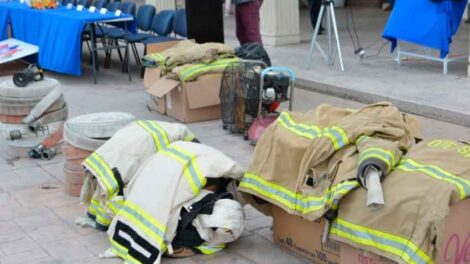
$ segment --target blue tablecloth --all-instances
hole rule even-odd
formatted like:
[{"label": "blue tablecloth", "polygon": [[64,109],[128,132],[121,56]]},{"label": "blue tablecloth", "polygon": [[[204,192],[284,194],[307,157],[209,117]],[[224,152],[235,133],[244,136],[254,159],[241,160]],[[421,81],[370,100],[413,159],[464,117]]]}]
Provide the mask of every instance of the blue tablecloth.
[{"label": "blue tablecloth", "polygon": [[[91,13],[86,10],[80,12],[74,9],[68,9],[61,7],[57,9],[47,10],[35,10],[17,2],[0,3],[0,40],[7,38],[7,21],[9,20],[11,24],[14,38],[39,46],[38,64],[45,69],[62,73],[74,75],[81,75],[81,56],[82,50],[81,37],[83,28],[87,23],[105,21],[110,19],[127,17],[131,16],[126,14],[116,17],[113,13],[101,14],[97,11],[95,13]],[[135,30],[135,22],[130,22],[129,28]]]},{"label": "blue tablecloth", "polygon": [[396,46],[397,40],[401,40],[440,50],[442,59],[448,55],[453,36],[457,31],[461,21],[468,0],[455,1],[451,0],[439,2],[434,2],[430,0],[396,0],[394,7],[384,31],[383,37],[392,41],[392,52]]}]

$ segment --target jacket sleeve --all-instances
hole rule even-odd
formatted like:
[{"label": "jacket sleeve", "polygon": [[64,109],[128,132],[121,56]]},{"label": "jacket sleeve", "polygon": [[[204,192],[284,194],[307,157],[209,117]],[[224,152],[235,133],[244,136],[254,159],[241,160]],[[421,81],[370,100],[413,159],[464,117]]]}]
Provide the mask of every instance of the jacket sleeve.
[{"label": "jacket sleeve", "polygon": [[379,138],[370,137],[366,136],[362,136],[355,142],[359,152],[358,169],[358,177],[362,185],[365,183],[362,180],[365,173],[368,167],[372,166],[379,170],[382,178],[388,175],[389,172],[394,168],[401,158],[403,152],[400,150],[399,143]]}]

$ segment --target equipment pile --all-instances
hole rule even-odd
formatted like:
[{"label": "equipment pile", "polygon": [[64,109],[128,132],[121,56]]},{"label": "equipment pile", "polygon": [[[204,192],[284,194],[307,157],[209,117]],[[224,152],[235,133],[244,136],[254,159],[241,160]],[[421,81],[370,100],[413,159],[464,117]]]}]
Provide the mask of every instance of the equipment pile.
[{"label": "equipment pile", "polygon": [[[7,141],[8,149],[9,154],[19,157],[29,156],[33,158],[51,159],[55,154],[57,148],[53,148],[62,141],[63,124],[67,118],[68,110],[61,91],[60,84],[57,80],[48,78],[44,79],[42,75],[37,77],[35,75],[31,77],[31,83],[23,77],[20,81],[5,80],[0,83],[0,117],[2,138]],[[15,83],[22,84],[16,87]]]},{"label": "equipment pile", "polygon": [[234,180],[239,180],[243,174],[242,168],[235,162],[220,151],[199,143],[192,132],[185,125],[149,120],[139,120],[130,123],[118,131],[104,144],[95,151],[82,163],[85,168],[86,176],[80,198],[82,203],[88,204],[87,216],[78,218],[76,223],[82,226],[89,226],[108,233],[112,247],[101,255],[105,257],[121,257],[125,262],[140,263],[159,263],[164,254],[170,257],[185,257],[197,254],[212,254],[223,249],[226,244],[238,239],[244,228],[244,214],[242,206],[235,198],[236,186]]},{"label": "equipment pile", "polygon": [[402,113],[393,105],[385,102],[371,105],[355,110],[324,105],[305,113],[283,112],[261,137],[248,170],[240,182],[239,189],[250,203],[262,212],[270,213],[271,205],[310,221],[326,219],[323,242],[332,239],[372,252],[399,263],[433,263],[443,246],[443,226],[451,206],[470,196],[470,165],[468,161],[470,145],[464,142],[438,139],[423,139],[418,119]]}]

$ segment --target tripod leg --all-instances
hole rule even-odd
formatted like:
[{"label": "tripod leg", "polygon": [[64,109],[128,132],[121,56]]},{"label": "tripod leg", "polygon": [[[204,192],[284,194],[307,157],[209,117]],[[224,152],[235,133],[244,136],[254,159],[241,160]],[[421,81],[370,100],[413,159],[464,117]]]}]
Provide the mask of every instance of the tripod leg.
[{"label": "tripod leg", "polygon": [[333,3],[328,3],[327,15],[327,27],[328,47],[328,64],[329,66],[333,66],[334,64],[333,56],[332,39],[332,15],[331,11],[334,7]]},{"label": "tripod leg", "polygon": [[339,37],[336,20],[334,8],[333,4],[331,4],[330,7],[331,16],[333,25],[333,27],[336,39],[337,49],[338,55],[340,62],[341,69],[344,73],[344,66],[342,54],[340,42]]},{"label": "tripod leg", "polygon": [[317,20],[313,36],[312,37],[311,45],[308,59],[306,67],[307,70],[310,69],[311,61],[315,46],[316,45],[318,46],[317,42],[317,38],[318,36],[321,23],[321,19],[323,15],[325,10],[325,6],[323,4],[320,9],[319,15]]}]

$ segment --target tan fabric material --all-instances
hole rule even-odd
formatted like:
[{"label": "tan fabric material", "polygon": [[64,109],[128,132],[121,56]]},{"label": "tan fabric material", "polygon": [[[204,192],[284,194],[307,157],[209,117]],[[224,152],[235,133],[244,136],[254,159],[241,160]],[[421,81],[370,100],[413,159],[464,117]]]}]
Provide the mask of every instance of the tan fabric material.
[{"label": "tan fabric material", "polygon": [[[347,243],[354,246],[363,248],[401,263],[431,263],[436,256],[436,252],[443,246],[442,235],[444,221],[449,212],[449,208],[456,202],[466,198],[470,195],[470,144],[450,140],[434,139],[423,141],[412,147],[402,159],[399,164],[382,183],[386,205],[381,210],[369,210],[363,206],[363,202],[366,198],[366,190],[360,188],[352,192],[341,201],[338,218],[333,224],[330,237]],[[369,240],[360,240],[355,236],[346,236],[359,230],[363,238],[368,234]],[[399,245],[402,249],[391,253],[390,247],[380,246],[384,243],[390,245]],[[401,245],[399,241],[404,241]]]},{"label": "tan fabric material", "polygon": [[[259,197],[282,208],[291,214],[300,215],[310,220],[318,219],[330,208],[335,208],[339,200],[351,190],[357,188],[359,184],[356,179],[358,173],[357,168],[361,152],[354,143],[361,135],[367,135],[375,140],[367,144],[375,147],[388,149],[393,153],[401,152],[395,146],[406,149],[413,145],[415,136],[421,134],[413,128],[418,126],[414,123],[414,127],[408,126],[403,114],[394,106],[388,103],[378,103],[355,111],[326,105],[321,106],[304,114],[298,113],[291,113],[291,121],[281,115],[277,122],[270,126],[260,139],[247,173],[242,180],[239,190]],[[363,145],[360,150],[365,150],[367,146]],[[370,158],[363,160],[372,163]]]},{"label": "tan fabric material", "polygon": [[145,59],[154,61],[164,69],[171,69],[180,65],[196,63],[209,63],[220,57],[226,57],[229,55],[234,55],[234,50],[230,46],[220,43],[210,43],[198,44],[190,40],[184,40],[172,47],[163,51],[160,53],[147,55]]},{"label": "tan fabric material", "polygon": [[[143,247],[138,245],[138,241],[134,240],[128,231],[115,229],[124,223],[128,227],[160,252],[147,252],[160,255],[153,263],[159,263],[161,254],[165,252],[175,237],[181,209],[184,204],[193,199],[200,193],[205,183],[205,178],[219,178],[240,179],[243,173],[242,167],[221,152],[205,145],[179,141],[172,144],[166,149],[158,152],[150,157],[141,167],[129,185],[128,194],[122,208],[112,222],[108,231],[114,251],[125,260],[133,257],[129,250],[129,245],[135,250],[141,251]],[[120,243],[115,239],[116,233],[132,244],[115,246]],[[194,190],[195,177],[199,178],[200,186]]]}]

